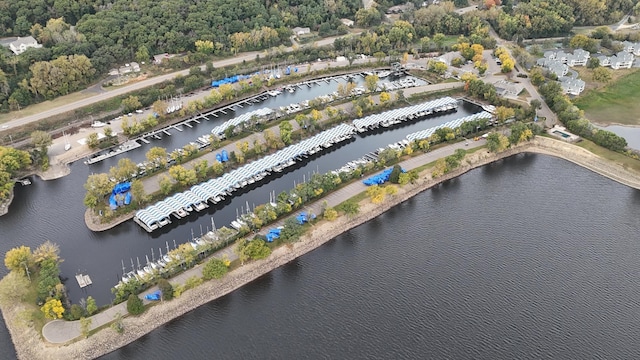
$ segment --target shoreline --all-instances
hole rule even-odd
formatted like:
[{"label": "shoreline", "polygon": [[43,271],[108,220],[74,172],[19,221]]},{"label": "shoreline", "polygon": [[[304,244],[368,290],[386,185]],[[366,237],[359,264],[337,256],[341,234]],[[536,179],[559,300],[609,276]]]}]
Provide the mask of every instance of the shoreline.
[{"label": "shoreline", "polygon": [[467,156],[460,167],[438,178],[432,179],[429,169],[423,171],[415,184],[409,184],[399,188],[398,194],[388,197],[384,203],[376,205],[367,200],[362,203],[360,213],[353,217],[342,216],[332,222],[324,220],[317,224],[297,242],[289,246],[282,246],[274,250],[271,256],[264,260],[250,262],[234,270],[221,279],[208,281],[194,289],[185,292],[180,297],[168,302],[164,302],[150,308],[143,314],[137,317],[128,317],[123,320],[125,331],[120,335],[110,328],[104,329],[87,339],[76,341],[66,345],[57,346],[44,342],[39,334],[32,328],[27,328],[19,322],[17,315],[23,306],[16,304],[2,309],[2,313],[12,338],[19,359],[40,359],[59,358],[92,359],[114,351],[136,340],[168,322],[175,319],[196,308],[221,297],[311,251],[344,233],[380,215],[390,209],[412,198],[416,195],[449,180],[456,178],[472,170],[521,153],[535,153],[562,158],[615,181],[640,190],[640,178],[617,164],[611,163],[584,149],[564,142],[543,137],[536,137],[532,141],[515,146],[497,154],[490,153],[483,149]]}]

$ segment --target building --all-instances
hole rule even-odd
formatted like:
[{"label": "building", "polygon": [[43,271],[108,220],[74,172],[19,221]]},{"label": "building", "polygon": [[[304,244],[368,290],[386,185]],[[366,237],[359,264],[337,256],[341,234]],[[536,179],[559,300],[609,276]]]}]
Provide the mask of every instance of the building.
[{"label": "building", "polygon": [[567,65],[571,67],[576,66],[585,66],[587,62],[590,57],[590,53],[582,49],[577,49],[572,53],[567,53],[561,50],[557,51],[548,51],[544,53],[544,58],[550,60],[554,60]]},{"label": "building", "polygon": [[606,67],[608,66],[612,68],[612,69],[616,69],[631,68],[635,59],[633,54],[629,52],[625,51],[621,51],[609,57],[602,55],[597,57],[600,63],[600,66]]},{"label": "building", "polygon": [[293,33],[297,36],[308,34],[311,32],[310,28],[306,27],[304,28],[300,27],[296,27],[292,29]]},{"label": "building", "polygon": [[25,51],[29,48],[40,48],[43,46],[37,42],[31,35],[26,37],[19,37],[14,41],[9,44],[9,48],[14,54],[19,55]]},{"label": "building", "polygon": [[560,61],[554,59],[546,58],[539,58],[536,63],[537,65],[547,69],[550,72],[554,74],[558,77],[565,76],[568,72],[568,66]]},{"label": "building", "polygon": [[342,23],[344,25],[348,27],[353,27],[354,25],[354,21],[349,19],[344,18],[340,20]]},{"label": "building", "polygon": [[414,7],[413,3],[407,2],[406,4],[393,6],[388,8],[386,12],[388,14],[399,14],[413,9]]},{"label": "building", "polygon": [[622,42],[623,47],[623,51],[625,51],[634,55],[635,56],[640,56],[640,42],[633,42],[626,41]]},{"label": "building", "polygon": [[163,61],[171,58],[176,56],[175,54],[161,53],[163,54],[158,54],[153,56],[154,59],[153,62],[156,65],[160,65]]},{"label": "building", "polygon": [[498,95],[503,97],[510,96],[516,96],[525,88],[520,84],[519,84],[502,80],[495,83],[494,86]]},{"label": "building", "polygon": [[575,78],[564,77],[559,80],[564,93],[572,95],[577,96],[584,90],[585,84],[583,80]]}]

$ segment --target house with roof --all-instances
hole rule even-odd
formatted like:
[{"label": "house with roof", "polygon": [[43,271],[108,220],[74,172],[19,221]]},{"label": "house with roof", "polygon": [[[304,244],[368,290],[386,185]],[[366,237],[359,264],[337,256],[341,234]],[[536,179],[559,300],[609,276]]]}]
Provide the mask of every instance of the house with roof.
[{"label": "house with roof", "polygon": [[292,29],[293,33],[297,36],[308,34],[311,32],[310,28],[306,27],[296,27]]},{"label": "house with roof", "polygon": [[19,37],[14,41],[9,44],[9,48],[14,54],[19,55],[25,51],[30,48],[40,48],[43,46],[37,42],[31,35],[26,37]]},{"label": "house with roof", "polygon": [[636,42],[624,41],[623,43],[622,41],[623,50],[636,56],[640,56],[640,42]]},{"label": "house with roof", "polygon": [[559,80],[564,93],[576,96],[580,94],[584,90],[585,86],[585,82],[581,79],[568,77],[563,77],[559,79]]},{"label": "house with roof", "polygon": [[613,69],[618,69],[631,68],[635,59],[633,54],[625,51],[621,51],[609,57],[601,55],[597,57],[600,62],[600,66],[609,66]]},{"label": "house with roof", "polygon": [[554,60],[567,65],[571,67],[576,66],[585,66],[587,62],[590,57],[590,53],[582,49],[577,49],[572,53],[567,53],[561,50],[555,51],[547,51],[543,54],[545,59]]},{"label": "house with roof", "polygon": [[353,27],[354,25],[354,21],[349,19],[343,18],[344,19],[340,19],[341,23],[346,26],[349,27]]},{"label": "house with roof", "polygon": [[550,72],[554,74],[558,77],[565,76],[568,72],[568,66],[560,61],[554,59],[546,58],[539,58],[536,63],[537,65],[547,69]]},{"label": "house with roof", "polygon": [[525,88],[520,84],[502,80],[495,82],[494,86],[498,95],[503,97],[510,96],[517,96]]}]

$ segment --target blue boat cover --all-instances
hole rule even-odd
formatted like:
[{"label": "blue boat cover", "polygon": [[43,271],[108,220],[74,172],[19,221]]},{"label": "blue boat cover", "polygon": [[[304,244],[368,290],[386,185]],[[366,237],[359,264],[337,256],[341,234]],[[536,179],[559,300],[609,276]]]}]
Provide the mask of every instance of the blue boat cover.
[{"label": "blue boat cover", "polygon": [[132,196],[130,192],[127,192],[125,195],[124,203],[125,205],[129,205],[131,202]]},{"label": "blue boat cover", "polygon": [[221,154],[222,162],[225,162],[229,161],[228,152],[226,150],[222,150]]},{"label": "blue boat cover", "polygon": [[[373,176],[364,180],[363,181],[363,182],[366,186],[379,185],[389,181],[390,176],[393,169],[394,168],[390,168],[386,170],[385,170],[381,173]],[[405,170],[401,168],[401,172],[405,173]]]},{"label": "blue boat cover", "polygon": [[151,301],[157,301],[161,299],[161,290],[160,292],[159,290],[155,292],[150,294],[145,295],[145,299]]}]

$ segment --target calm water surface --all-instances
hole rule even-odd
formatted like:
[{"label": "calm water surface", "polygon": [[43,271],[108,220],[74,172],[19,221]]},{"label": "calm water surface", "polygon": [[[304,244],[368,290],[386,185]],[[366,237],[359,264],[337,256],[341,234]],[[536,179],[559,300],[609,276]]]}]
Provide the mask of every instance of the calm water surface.
[{"label": "calm water surface", "polygon": [[603,358],[632,359],[640,357],[640,272],[637,265],[640,258],[639,228],[640,192],[618,184],[562,160],[538,155],[521,155],[474,171],[422,194],[367,223],[340,236],[320,248],[230,294],[160,328],[132,344],[104,357],[104,359],[212,359],[374,358],[433,359],[574,359]]}]

